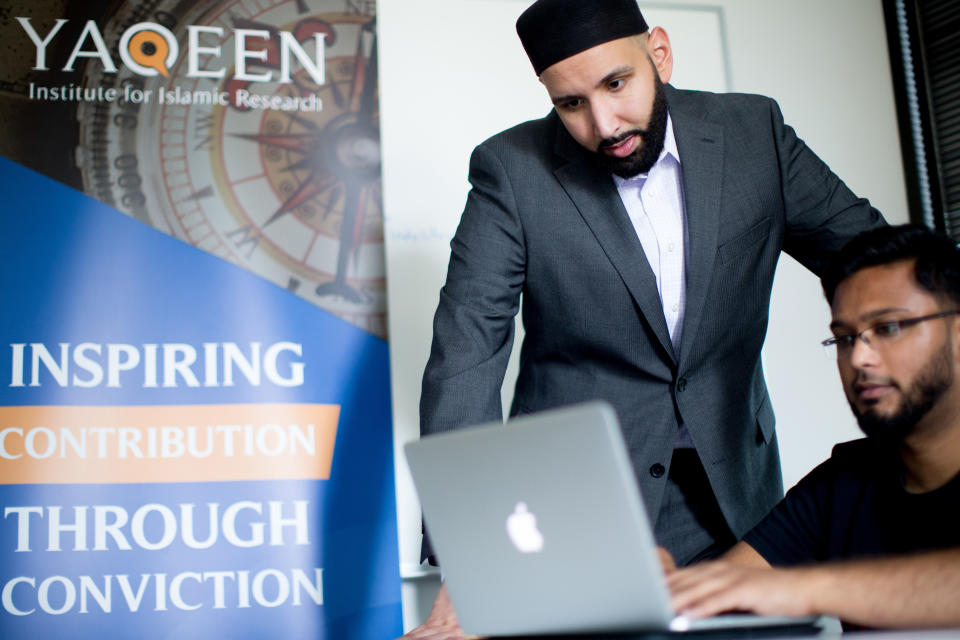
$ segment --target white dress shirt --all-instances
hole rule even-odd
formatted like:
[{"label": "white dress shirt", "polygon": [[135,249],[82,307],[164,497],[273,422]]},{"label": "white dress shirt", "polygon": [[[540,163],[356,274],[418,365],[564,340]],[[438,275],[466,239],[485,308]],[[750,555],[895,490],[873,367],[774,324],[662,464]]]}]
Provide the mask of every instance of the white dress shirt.
[{"label": "white dress shirt", "polygon": [[619,193],[655,277],[666,323],[675,353],[679,353],[685,306],[686,224],[680,161],[672,126],[672,120],[668,113],[664,144],[658,159],[649,172],[626,179],[613,175]]},{"label": "white dress shirt", "polygon": [[[686,292],[687,227],[682,182],[681,163],[672,126],[672,120],[668,114],[663,148],[656,162],[647,173],[628,178],[613,176],[617,189],[639,239],[650,266],[655,276],[664,316],[675,354],[679,356]],[[689,434],[681,421],[675,444],[676,448],[694,447]]]}]

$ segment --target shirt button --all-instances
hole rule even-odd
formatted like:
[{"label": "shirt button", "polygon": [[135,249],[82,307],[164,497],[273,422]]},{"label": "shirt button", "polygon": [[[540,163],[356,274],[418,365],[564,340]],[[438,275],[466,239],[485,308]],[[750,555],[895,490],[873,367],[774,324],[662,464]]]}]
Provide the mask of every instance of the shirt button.
[{"label": "shirt button", "polygon": [[671,242],[671,243],[668,244],[668,248],[667,246],[669,252],[673,252],[675,248],[675,244]]},{"label": "shirt button", "polygon": [[649,472],[651,476],[655,478],[659,478],[663,476],[666,470],[664,466],[659,463],[655,463],[650,467]]},{"label": "shirt button", "polygon": [[672,307],[672,311],[675,312],[677,312],[679,308],[679,306],[678,304],[674,304]]},{"label": "shirt button", "polygon": [[678,392],[682,392],[685,391],[687,384],[687,380],[683,377],[682,377],[678,379],[676,387]]}]

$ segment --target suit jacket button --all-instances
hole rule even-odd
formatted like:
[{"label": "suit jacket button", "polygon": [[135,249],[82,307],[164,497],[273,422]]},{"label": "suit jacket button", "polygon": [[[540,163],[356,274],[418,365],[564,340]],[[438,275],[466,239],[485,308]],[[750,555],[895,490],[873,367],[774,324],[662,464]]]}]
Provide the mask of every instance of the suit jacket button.
[{"label": "suit jacket button", "polygon": [[666,470],[664,466],[659,463],[655,463],[650,467],[649,472],[651,476],[655,478],[659,478],[663,476]]},{"label": "suit jacket button", "polygon": [[682,392],[685,390],[687,383],[686,379],[684,377],[680,377],[677,382],[677,383],[676,387],[678,392]]}]

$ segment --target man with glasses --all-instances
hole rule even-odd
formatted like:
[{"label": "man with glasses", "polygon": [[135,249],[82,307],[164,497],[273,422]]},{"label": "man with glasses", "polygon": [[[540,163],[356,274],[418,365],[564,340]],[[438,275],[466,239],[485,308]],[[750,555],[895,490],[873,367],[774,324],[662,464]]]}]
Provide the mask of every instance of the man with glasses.
[{"label": "man with glasses", "polygon": [[831,337],[822,343],[835,353],[845,394],[866,438],[836,446],[830,458],[799,482],[771,512],[720,560],[673,572],[669,576],[675,607],[696,617],[726,610],[749,610],[764,614],[833,615],[850,624],[875,627],[960,625],[960,528],[956,527],[960,485],[960,250],[952,240],[926,229],[907,225],[866,231],[846,246],[823,284],[832,312]]}]

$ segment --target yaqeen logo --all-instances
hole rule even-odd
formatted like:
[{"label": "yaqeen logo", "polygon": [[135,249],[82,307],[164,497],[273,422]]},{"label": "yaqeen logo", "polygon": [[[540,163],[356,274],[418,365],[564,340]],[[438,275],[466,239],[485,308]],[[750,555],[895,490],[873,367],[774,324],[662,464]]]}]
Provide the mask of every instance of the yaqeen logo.
[{"label": "yaqeen logo", "polygon": [[[226,31],[221,27],[205,25],[186,25],[185,77],[193,79],[228,79],[234,83],[291,83],[294,59],[318,87],[325,83],[325,31],[316,31],[303,41],[288,31],[238,28],[231,30],[233,45],[232,67],[229,72],[221,42],[225,41]],[[168,28],[153,22],[141,22],[128,27],[120,37],[118,51],[122,64],[131,71],[143,77],[170,77],[170,71],[181,57],[180,41]],[[119,99],[135,103],[150,102],[152,90],[138,90],[135,96],[129,86],[122,91],[113,87],[80,86],[76,85],[46,86],[30,82],[28,92],[30,99],[54,101],[114,102]],[[322,108],[316,96],[285,101],[277,96],[261,96],[244,89],[236,89],[232,94],[227,91],[210,91],[207,103],[232,104],[246,108],[317,111]],[[118,67],[96,22],[88,19],[60,71],[73,72],[78,59],[97,59],[106,73],[118,73]],[[34,71],[51,71],[48,48],[62,33],[69,20],[61,18],[42,36],[28,16],[15,18],[35,48]],[[179,96],[160,88],[155,98],[161,103],[179,103]],[[306,49],[312,40],[313,56]],[[254,73],[252,66],[265,69]],[[279,70],[275,78],[273,67]]]},{"label": "yaqeen logo", "polygon": [[165,77],[169,76],[168,68],[174,64],[178,54],[178,44],[173,34],[167,28],[155,23],[141,23],[136,25],[139,29],[132,28],[125,31],[121,38],[119,50],[121,58],[126,66],[140,75],[149,76],[154,76],[158,73]]}]

